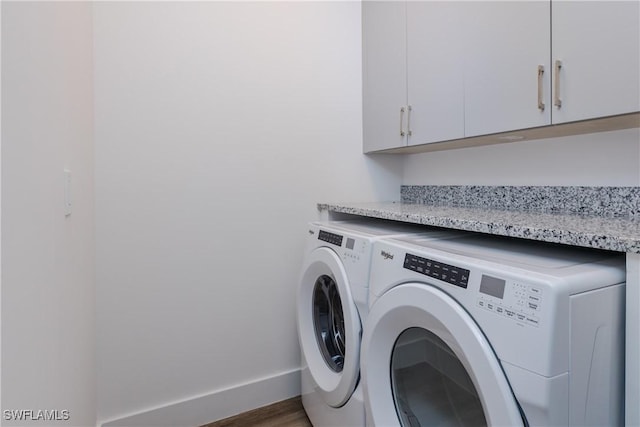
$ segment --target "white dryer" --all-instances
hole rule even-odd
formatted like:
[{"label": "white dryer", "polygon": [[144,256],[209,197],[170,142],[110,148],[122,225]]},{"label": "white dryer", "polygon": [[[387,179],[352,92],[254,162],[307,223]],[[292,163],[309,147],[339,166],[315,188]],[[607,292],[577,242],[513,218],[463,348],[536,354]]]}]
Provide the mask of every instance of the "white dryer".
[{"label": "white dryer", "polygon": [[418,239],[393,239],[375,243],[371,269],[370,308],[362,339],[361,371],[368,426],[484,425],[499,426],[614,426],[623,424],[624,380],[624,320],[625,270],[624,259],[620,254],[469,233],[466,237],[440,241],[422,241]]},{"label": "white dryer", "polygon": [[451,231],[432,229],[426,227],[381,220],[355,220],[351,221],[318,222],[309,224],[304,263],[297,296],[298,329],[302,360],[301,385],[302,403],[313,426],[365,426],[365,413],[360,380],[360,345],[363,322],[368,310],[369,274],[373,242],[385,236],[398,236],[419,233],[425,238],[442,238],[454,235]]}]

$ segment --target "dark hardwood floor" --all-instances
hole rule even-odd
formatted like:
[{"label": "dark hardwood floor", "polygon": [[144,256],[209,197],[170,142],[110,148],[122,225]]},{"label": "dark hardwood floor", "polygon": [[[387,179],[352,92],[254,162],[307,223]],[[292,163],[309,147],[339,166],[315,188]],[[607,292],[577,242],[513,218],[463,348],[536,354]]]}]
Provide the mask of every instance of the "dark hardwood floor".
[{"label": "dark hardwood floor", "polygon": [[308,419],[302,405],[300,396],[250,411],[205,425],[200,427],[313,427]]}]

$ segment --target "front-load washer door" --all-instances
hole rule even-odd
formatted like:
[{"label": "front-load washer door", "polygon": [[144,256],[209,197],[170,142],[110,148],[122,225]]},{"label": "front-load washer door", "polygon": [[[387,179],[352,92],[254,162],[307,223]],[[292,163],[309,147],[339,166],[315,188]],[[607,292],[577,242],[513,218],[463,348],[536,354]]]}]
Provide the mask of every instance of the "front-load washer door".
[{"label": "front-load washer door", "polygon": [[377,426],[403,426],[412,427],[438,425],[477,426],[523,426],[524,422],[511,388],[496,356],[484,335],[470,315],[449,295],[427,284],[407,283],[395,287],[384,294],[374,303],[367,319],[362,342],[362,360],[361,369],[368,425]]},{"label": "front-load washer door", "polygon": [[335,252],[328,248],[322,247],[316,249],[307,257],[298,291],[298,330],[301,349],[310,373],[327,405],[338,407],[344,405],[351,396],[358,382],[360,349],[361,327],[359,316],[350,291],[344,266]]}]

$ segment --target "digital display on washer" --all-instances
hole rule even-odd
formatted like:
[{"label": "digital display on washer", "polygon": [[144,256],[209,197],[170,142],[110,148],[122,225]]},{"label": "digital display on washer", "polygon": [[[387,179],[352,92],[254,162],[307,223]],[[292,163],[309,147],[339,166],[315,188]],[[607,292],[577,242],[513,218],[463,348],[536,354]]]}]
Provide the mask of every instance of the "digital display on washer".
[{"label": "digital display on washer", "polygon": [[342,244],[343,236],[325,231],[324,230],[320,230],[318,235],[318,239],[335,245],[338,246],[342,246]]},{"label": "digital display on washer", "polygon": [[480,292],[497,298],[502,299],[504,295],[504,293],[506,282],[505,280],[486,275],[482,275],[480,286]]},{"label": "digital display on washer", "polygon": [[346,243],[346,248],[352,250],[354,249],[355,245],[355,239],[349,238],[347,238]]},{"label": "digital display on washer", "polygon": [[404,268],[427,276],[467,289],[470,271],[466,269],[461,268],[408,253],[405,255]]}]

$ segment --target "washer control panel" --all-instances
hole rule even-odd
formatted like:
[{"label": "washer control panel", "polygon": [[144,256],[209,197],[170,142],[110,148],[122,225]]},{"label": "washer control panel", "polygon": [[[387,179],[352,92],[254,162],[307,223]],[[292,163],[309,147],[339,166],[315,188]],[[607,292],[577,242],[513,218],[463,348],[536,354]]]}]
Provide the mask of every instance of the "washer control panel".
[{"label": "washer control panel", "polygon": [[338,246],[342,246],[343,236],[323,230],[319,230],[318,237],[319,240]]},{"label": "washer control panel", "polygon": [[477,302],[478,307],[489,311],[522,324],[531,326],[538,327],[540,323],[540,314],[542,309],[543,299],[543,291],[542,287],[515,281],[510,281],[500,278],[482,274]]},{"label": "washer control panel", "polygon": [[469,270],[451,265],[441,262],[408,253],[406,253],[403,266],[404,268],[445,282],[466,289],[468,285],[469,277]]},{"label": "washer control panel", "polygon": [[365,253],[367,249],[367,240],[358,238],[345,236],[323,230],[319,230],[317,239],[339,247],[343,249],[338,253],[344,261],[350,260],[356,262],[361,260],[361,255]]}]

